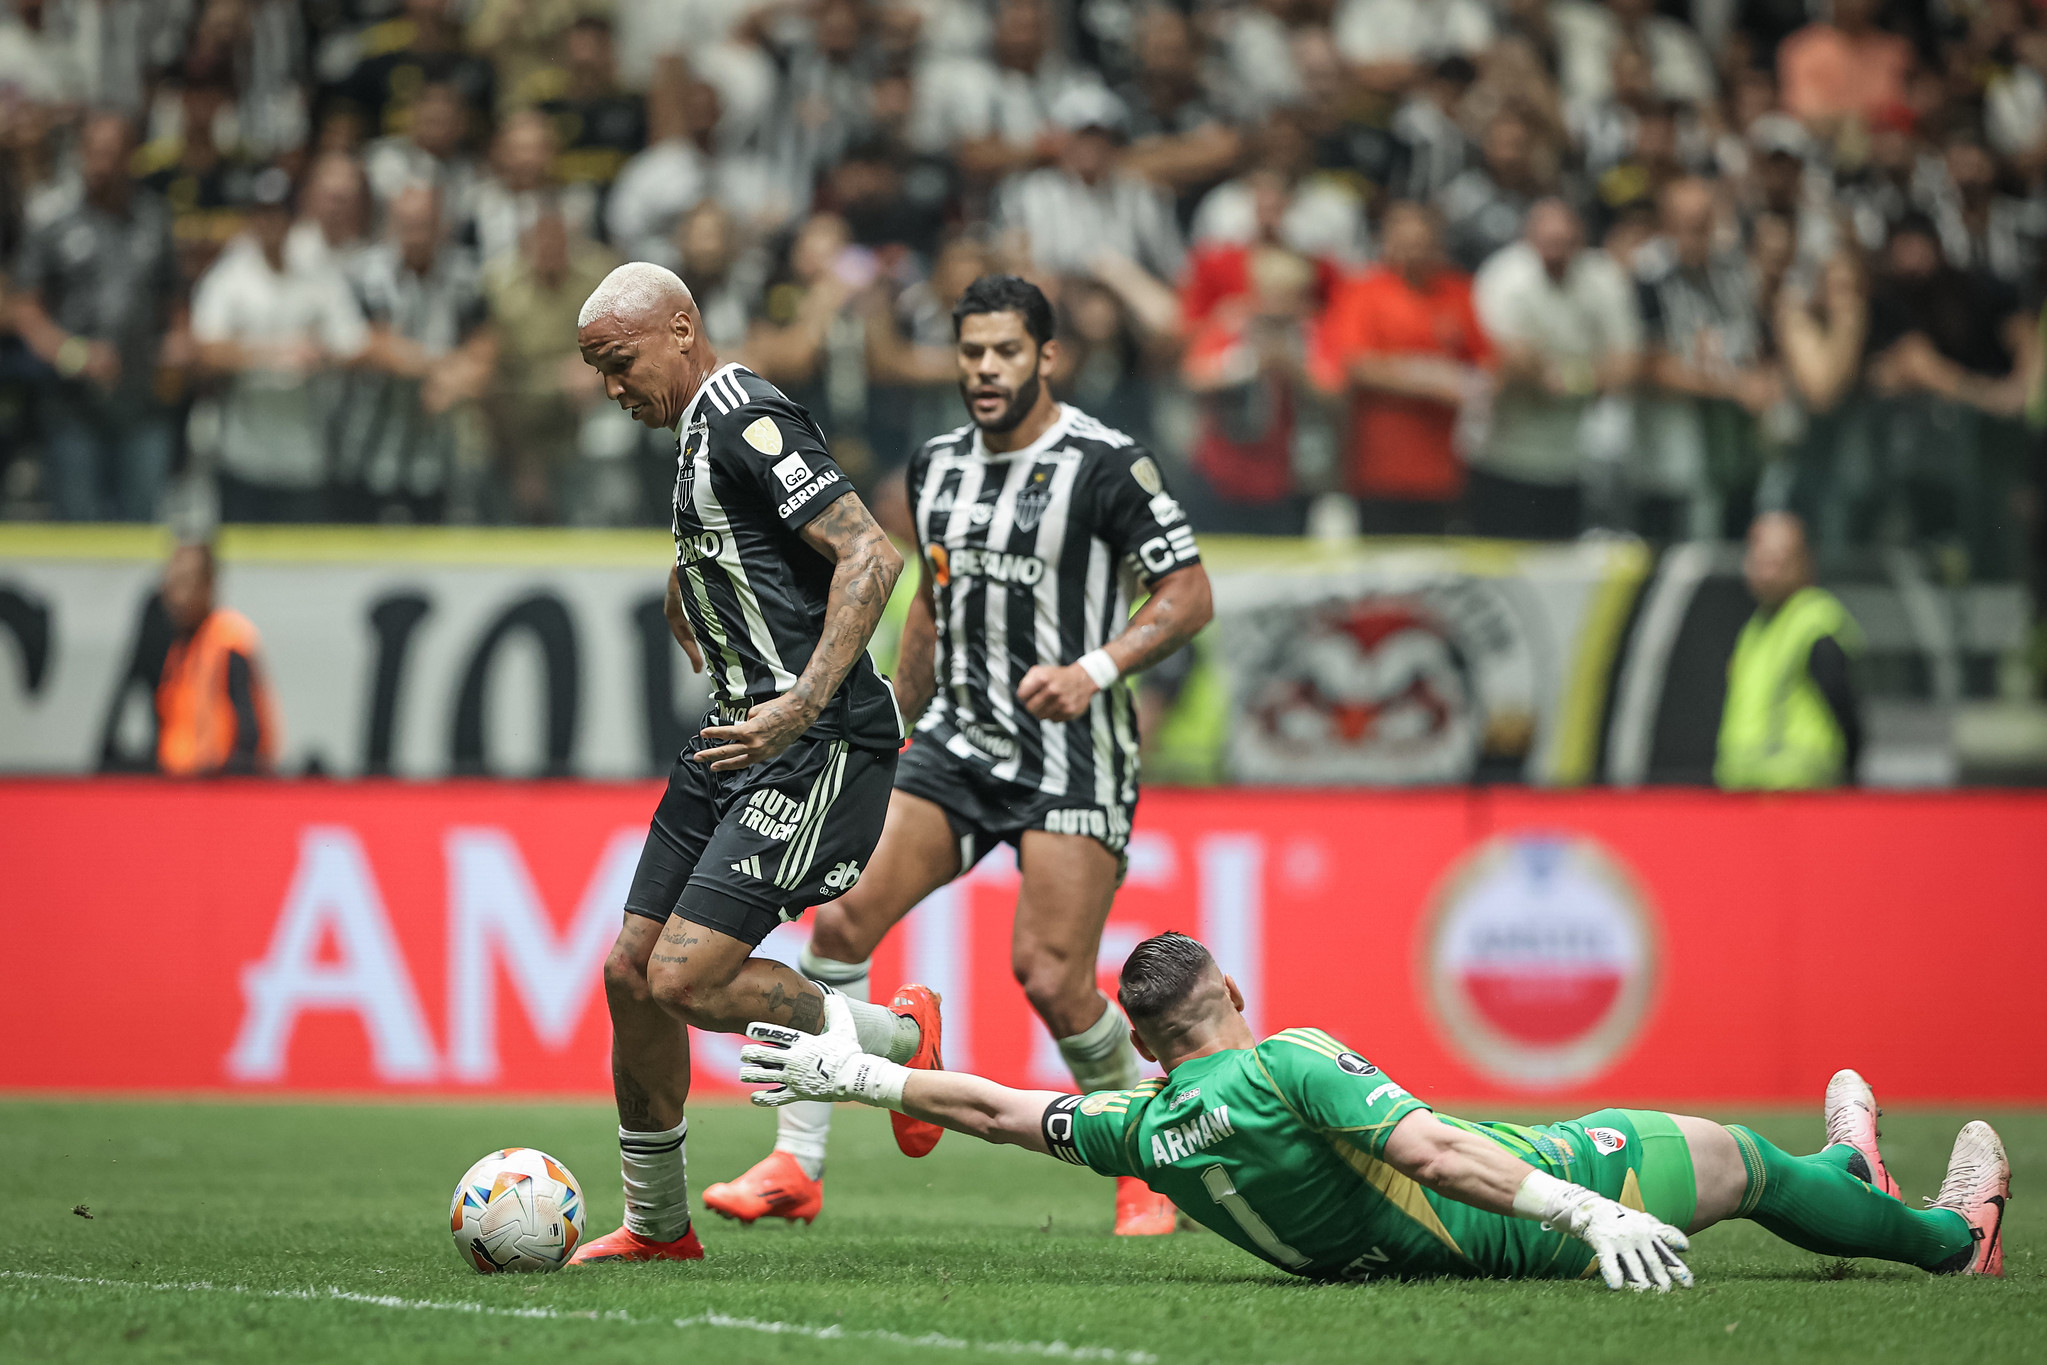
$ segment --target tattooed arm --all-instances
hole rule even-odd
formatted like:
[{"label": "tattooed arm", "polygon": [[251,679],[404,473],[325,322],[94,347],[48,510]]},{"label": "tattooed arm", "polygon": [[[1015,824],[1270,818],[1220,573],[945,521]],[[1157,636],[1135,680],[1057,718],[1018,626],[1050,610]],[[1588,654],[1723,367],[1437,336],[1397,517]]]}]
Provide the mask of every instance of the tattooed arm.
[{"label": "tattooed arm", "polygon": [[[1186,643],[1211,619],[1213,612],[1211,587],[1204,569],[1198,562],[1168,573],[1151,584],[1151,594],[1124,631],[1102,647],[1124,676],[1158,663]],[[1030,714],[1043,721],[1066,722],[1084,715],[1099,687],[1077,662],[1059,666],[1035,665],[1025,674],[1017,694]]]},{"label": "tattooed arm", "polygon": [[720,743],[693,756],[718,771],[738,769],[774,758],[813,724],[868,645],[903,567],[901,558],[856,494],[846,493],[801,529],[801,537],[835,565],[821,637],[796,685],[780,697],[752,708],[746,720],[737,725],[705,727],[702,734]]}]

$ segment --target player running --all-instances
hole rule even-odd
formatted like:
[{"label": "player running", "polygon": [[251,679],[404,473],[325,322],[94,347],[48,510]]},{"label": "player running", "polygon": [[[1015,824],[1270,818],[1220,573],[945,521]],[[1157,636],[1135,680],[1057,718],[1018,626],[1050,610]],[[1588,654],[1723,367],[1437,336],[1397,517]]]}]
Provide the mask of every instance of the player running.
[{"label": "player running", "polygon": [[1108,1174],[1141,1178],[1192,1217],[1251,1254],[1298,1275],[1329,1279],[1440,1276],[1567,1279],[1599,1270],[1610,1288],[1690,1285],[1687,1235],[1729,1218],[1748,1218],[1800,1248],[1831,1257],[1876,1257],[1943,1273],[2002,1275],[2001,1221],[2009,1190],[2009,1165],[1997,1134],[1980,1120],[1963,1127],[1933,1207],[1917,1211],[1902,1202],[1878,1152],[1875,1098],[1855,1071],[1837,1072],[1826,1090],[1826,1147],[1814,1156],[1791,1157],[1746,1127],[1654,1111],[1611,1109],[1540,1128],[1442,1117],[1326,1032],[1297,1027],[1257,1043],[1242,1014],[1242,995],[1195,939],[1169,932],[1140,943],[1123,968],[1119,995],[1144,1051],[1167,1069],[1167,1077],[1085,1097],[1013,1090],[967,1074],[911,1071],[861,1052],[839,997],[827,1000],[827,1030],[814,1036],[765,1025],[751,1027],[739,1079],[776,1088],[753,1095],[758,1105],[821,1098],[881,1105],[997,1143],[1012,1143]]},{"label": "player running", "polygon": [[[684,1148],[689,1068],[687,1025],[730,1032],[762,1019],[806,1031],[822,1027],[824,993],[785,965],[752,954],[773,927],[849,887],[876,846],[903,731],[897,708],[865,651],[902,563],[829,454],[810,415],[746,368],[717,361],[689,291],[671,271],[642,262],[615,269],[590,296],[579,317],[579,345],[613,400],[644,424],[678,433],[673,531],[676,549],[665,609],[676,638],[699,671],[710,668],[714,709],[675,762],[627,895],[623,928],[604,967],[625,1193],[625,1227],[576,1249],[571,1261],[697,1259],[703,1251],[690,1227]],[[884,1051],[899,1034],[916,1043],[915,1023],[862,1003],[852,1008],[865,1045]]]},{"label": "player running", "polygon": [[[1037,287],[1013,275],[976,279],[953,309],[960,387],[972,423],[924,445],[906,475],[924,569],[904,630],[895,685],[916,739],[899,763],[880,849],[856,888],[818,913],[799,967],[856,1002],[867,1001],[870,956],[889,929],[930,893],[973,867],[997,842],[1015,845],[1021,869],[1011,967],[1082,1091],[1129,1088],[1141,1074],[1125,1018],[1096,986],[1099,941],[1121,875],[1138,789],[1138,732],[1131,693],[1116,680],[1168,657],[1211,619],[1211,592],[1193,535],[1154,458],[1131,438],[1054,399],[1043,378],[1059,359],[1050,303]],[[820,1211],[830,1106],[784,1108],[774,1152],[736,1180],[706,1189],[705,1206],[748,1223],[764,1215],[809,1221]],[[1135,1179],[1118,1182],[1118,1234],[1172,1232],[1173,1208]],[[891,1003],[924,1025],[917,1065],[938,1065],[935,999],[924,987],[905,987]],[[921,1157],[938,1141],[939,1128],[899,1113],[893,1121],[902,1151]],[[1150,595],[1132,618],[1129,604],[1141,585]]]}]

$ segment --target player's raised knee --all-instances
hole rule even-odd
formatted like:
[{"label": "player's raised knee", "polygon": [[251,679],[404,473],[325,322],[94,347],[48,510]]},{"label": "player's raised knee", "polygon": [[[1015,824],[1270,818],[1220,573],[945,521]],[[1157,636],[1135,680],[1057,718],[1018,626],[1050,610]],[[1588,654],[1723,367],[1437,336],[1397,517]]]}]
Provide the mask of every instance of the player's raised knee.
[{"label": "player's raised knee", "polygon": [[612,948],[603,965],[603,977],[606,993],[610,999],[644,1004],[651,996],[646,962],[642,954],[638,952],[623,937]]},{"label": "player's raised knee", "polygon": [[1049,1023],[1055,1023],[1076,1009],[1086,1013],[1099,997],[1092,975],[1083,964],[1051,950],[1041,949],[1030,952],[1019,952],[1012,960],[1013,974],[1033,1008]]},{"label": "player's raised knee", "polygon": [[658,956],[647,965],[646,976],[652,999],[666,1011],[688,1022],[694,1023],[706,1004],[704,983],[689,972],[685,964],[661,962]]},{"label": "player's raised knee", "polygon": [[860,963],[870,956],[874,945],[865,942],[851,916],[839,902],[835,901],[814,908],[810,950],[818,956],[839,962]]}]

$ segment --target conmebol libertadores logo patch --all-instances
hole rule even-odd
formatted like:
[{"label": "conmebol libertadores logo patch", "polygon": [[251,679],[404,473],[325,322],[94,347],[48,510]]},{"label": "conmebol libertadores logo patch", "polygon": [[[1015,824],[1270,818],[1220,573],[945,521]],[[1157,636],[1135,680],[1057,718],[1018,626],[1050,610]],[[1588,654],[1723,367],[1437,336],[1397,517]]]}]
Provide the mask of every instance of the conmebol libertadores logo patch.
[{"label": "conmebol libertadores logo patch", "polygon": [[1658,947],[1654,916],[1633,878],[1601,844],[1583,836],[1522,833],[1495,837],[1468,853],[1447,875],[1425,930],[1420,965],[1431,1010],[1459,1056],[1493,1080],[1530,1089],[1556,1088],[1588,1080],[1604,1070],[1637,1036],[1656,982]]}]

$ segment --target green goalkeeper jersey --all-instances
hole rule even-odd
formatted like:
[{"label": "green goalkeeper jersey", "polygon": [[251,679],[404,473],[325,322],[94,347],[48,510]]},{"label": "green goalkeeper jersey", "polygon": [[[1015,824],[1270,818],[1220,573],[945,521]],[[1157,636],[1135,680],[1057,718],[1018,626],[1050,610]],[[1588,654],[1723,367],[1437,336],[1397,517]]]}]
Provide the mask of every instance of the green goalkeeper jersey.
[{"label": "green goalkeeper jersey", "polygon": [[[1285,1030],[1248,1050],[1227,1050],[1183,1062],[1166,1078],[1148,1080],[1129,1090],[1065,1097],[1046,1112],[1045,1133],[1053,1154],[1106,1175],[1137,1177],[1197,1221],[1252,1254],[1298,1275],[1320,1278],[1465,1276],[1576,1277],[1588,1269],[1590,1248],[1534,1221],[1474,1209],[1421,1187],[1382,1158],[1394,1125],[1426,1105],[1328,1033],[1302,1028]],[[1580,1122],[1540,1128],[1439,1118],[1494,1139],[1531,1165],[1609,1195],[1640,1207],[1628,1161],[1646,1144],[1621,1136],[1622,1111],[1605,1111],[1616,1116],[1589,1137]]]}]

